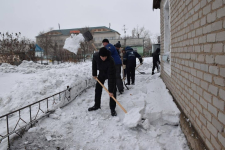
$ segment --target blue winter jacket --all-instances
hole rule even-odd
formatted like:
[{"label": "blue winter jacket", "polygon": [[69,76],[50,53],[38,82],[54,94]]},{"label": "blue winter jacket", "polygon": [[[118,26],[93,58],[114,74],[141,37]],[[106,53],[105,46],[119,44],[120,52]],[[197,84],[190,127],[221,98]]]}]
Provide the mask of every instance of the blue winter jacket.
[{"label": "blue winter jacket", "polygon": [[116,49],[113,45],[109,43],[109,44],[104,47],[109,50],[111,52],[111,56],[112,56],[116,65],[122,65],[122,62],[118,53]]}]

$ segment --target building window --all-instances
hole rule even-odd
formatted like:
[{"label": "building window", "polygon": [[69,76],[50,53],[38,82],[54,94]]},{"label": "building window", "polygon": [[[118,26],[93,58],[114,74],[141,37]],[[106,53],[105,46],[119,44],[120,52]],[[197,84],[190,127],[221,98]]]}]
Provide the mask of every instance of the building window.
[{"label": "building window", "polygon": [[170,5],[169,0],[166,0],[166,2],[164,6],[164,52],[162,56],[162,57],[164,64],[164,68],[163,68],[166,73],[170,76],[171,76],[171,33],[170,16]]}]

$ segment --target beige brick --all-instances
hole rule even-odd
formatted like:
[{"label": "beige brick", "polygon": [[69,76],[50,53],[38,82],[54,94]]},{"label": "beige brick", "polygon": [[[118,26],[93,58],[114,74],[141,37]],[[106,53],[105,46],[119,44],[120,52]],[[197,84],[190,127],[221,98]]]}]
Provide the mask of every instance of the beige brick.
[{"label": "beige brick", "polygon": [[206,17],[203,17],[201,20],[201,26],[204,26],[206,23]]},{"label": "beige brick", "polygon": [[217,113],[218,113],[217,109],[209,103],[208,104],[208,111],[212,113],[213,115],[217,117]]},{"label": "beige brick", "polygon": [[210,33],[212,30],[212,24],[208,24],[208,25],[203,27],[203,34]]},{"label": "beige brick", "polygon": [[208,93],[209,92],[215,95],[216,97],[218,94],[218,87],[214,86],[211,84],[210,84],[208,89]]},{"label": "beige brick", "polygon": [[225,28],[225,19],[223,23],[223,28]]},{"label": "beige brick", "polygon": [[194,83],[198,85],[200,85],[200,79],[199,79],[195,77],[194,78]]},{"label": "beige brick", "polygon": [[220,68],[220,76],[225,77],[225,68]]},{"label": "beige brick", "polygon": [[[209,73],[217,75],[219,75],[219,67],[217,66],[209,66]],[[207,56],[206,55],[206,57],[207,57]]]},{"label": "beige brick", "polygon": [[221,99],[225,101],[225,91],[222,89],[219,90],[219,95]]},{"label": "beige brick", "polygon": [[208,45],[204,45],[204,52],[211,52],[212,46],[212,44],[206,44]]},{"label": "beige brick", "polygon": [[206,101],[201,97],[200,96],[200,101],[201,105],[207,109],[207,101]]},{"label": "beige brick", "polygon": [[222,7],[223,4],[222,0],[217,0],[213,2],[212,5],[212,10],[214,10],[220,7]]},{"label": "beige brick", "polygon": [[207,138],[205,142],[206,144],[209,149],[210,150],[214,150],[214,149],[211,143]]},{"label": "beige brick", "polygon": [[200,70],[207,72],[208,72],[208,65],[204,64],[201,64],[200,66]]},{"label": "beige brick", "polygon": [[197,71],[197,76],[198,78],[202,78],[203,76],[203,72],[199,71]]},{"label": "beige brick", "polygon": [[201,47],[199,46],[194,46],[195,52],[201,52]]},{"label": "beige brick", "polygon": [[214,80],[215,84],[222,86],[225,86],[225,82],[224,78],[216,77],[214,77]]},{"label": "beige brick", "polygon": [[196,122],[199,127],[200,129],[202,125],[202,124],[200,120],[197,118],[196,117]]},{"label": "beige brick", "polygon": [[223,52],[223,43],[215,43],[217,44],[213,44],[212,52],[219,53],[219,52]]},{"label": "beige brick", "polygon": [[210,104],[212,101],[212,95],[204,91],[203,94],[204,99],[207,100]]},{"label": "beige brick", "polygon": [[[222,41],[222,42],[225,41],[225,31],[221,32],[218,32],[216,35],[216,40],[217,42]],[[213,41],[214,40],[211,35],[209,38],[210,41]],[[207,39],[208,41],[208,38]]]},{"label": "beige brick", "polygon": [[197,12],[200,8],[200,3],[198,3],[195,7],[195,12]]},{"label": "beige brick", "polygon": [[211,113],[210,113],[205,109],[203,109],[203,113],[206,119],[211,122],[212,119],[210,118],[212,118]]},{"label": "beige brick", "polygon": [[201,83],[201,87],[206,90],[208,90],[208,83],[202,80]]},{"label": "beige brick", "polygon": [[220,8],[222,9],[217,10],[217,18],[220,18],[225,16],[225,9],[224,8]]},{"label": "beige brick", "polygon": [[220,123],[217,119],[213,117],[212,119],[212,123],[216,128],[219,132],[222,132],[224,127],[223,124]]},{"label": "beige brick", "polygon": [[220,19],[220,21],[218,21],[212,24],[212,31],[214,31],[221,30],[223,27],[223,23]]},{"label": "beige brick", "polygon": [[198,59],[196,59],[200,62],[204,62],[205,58],[205,55],[201,54],[199,56],[198,54]]},{"label": "beige brick", "polygon": [[209,139],[210,139],[210,132],[208,130],[205,126],[202,126],[202,129],[205,136]]},{"label": "beige brick", "polygon": [[217,141],[214,136],[211,136],[211,141],[212,145],[217,149],[215,150],[221,150],[221,146],[220,145]]},{"label": "beige brick", "polygon": [[207,122],[206,118],[200,114],[200,119],[202,123],[206,126]]},{"label": "beige brick", "polygon": [[225,105],[224,101],[220,100],[216,97],[213,97],[213,105],[222,111],[224,111],[224,107]]},{"label": "beige brick", "polygon": [[[216,40],[216,34],[214,33],[212,34],[208,34],[207,37],[207,42],[215,42]],[[220,38],[222,36],[219,34],[217,34],[217,37]]]},{"label": "beige brick", "polygon": [[206,55],[206,63],[209,64],[214,64],[215,63],[215,59],[214,55]]},{"label": "beige brick", "polygon": [[203,89],[197,86],[197,93],[201,96],[203,96]]},{"label": "beige brick", "polygon": [[203,15],[205,15],[209,13],[210,13],[211,9],[211,5],[212,4],[208,5],[204,8],[203,9]]},{"label": "beige brick", "polygon": [[216,12],[214,12],[207,15],[207,23],[210,23],[215,21],[216,19]]},{"label": "beige brick", "polygon": [[202,8],[206,5],[207,1],[205,0],[201,0],[201,8]]},{"label": "beige brick", "polygon": [[223,123],[224,125],[225,123],[225,115],[221,112],[219,112],[218,117],[219,121]]},{"label": "beige brick", "polygon": [[194,108],[194,112],[198,118],[199,114],[199,113],[197,109],[196,108],[195,106]]},{"label": "beige brick", "polygon": [[204,73],[204,80],[208,81],[208,82],[212,83],[212,75],[210,74]]},{"label": "beige brick", "polygon": [[225,147],[225,137],[219,133],[218,134],[218,139],[223,146]]},{"label": "beige brick", "polygon": [[195,13],[193,16],[193,21],[196,21],[198,18],[198,13]]},{"label": "beige brick", "polygon": [[202,32],[203,34],[202,28],[200,28],[196,30],[196,36],[202,35]]},{"label": "beige brick", "polygon": [[207,39],[207,36],[206,35],[199,38],[199,43],[201,44],[202,43],[206,43]]},{"label": "beige brick", "polygon": [[215,58],[215,62],[216,64],[225,65],[225,56],[223,55],[217,55]]}]

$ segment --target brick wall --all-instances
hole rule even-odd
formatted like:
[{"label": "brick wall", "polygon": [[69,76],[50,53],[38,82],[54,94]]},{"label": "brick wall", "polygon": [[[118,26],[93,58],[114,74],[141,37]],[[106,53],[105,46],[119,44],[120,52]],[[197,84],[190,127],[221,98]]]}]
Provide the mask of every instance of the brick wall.
[{"label": "brick wall", "polygon": [[[170,0],[171,32],[171,78],[164,70],[164,64],[162,61],[162,77],[164,81],[176,100],[190,120],[209,149],[216,149],[218,150],[225,149],[225,79],[225,0]],[[166,0],[161,0],[161,54],[164,54],[164,13],[163,15],[164,5]]]}]

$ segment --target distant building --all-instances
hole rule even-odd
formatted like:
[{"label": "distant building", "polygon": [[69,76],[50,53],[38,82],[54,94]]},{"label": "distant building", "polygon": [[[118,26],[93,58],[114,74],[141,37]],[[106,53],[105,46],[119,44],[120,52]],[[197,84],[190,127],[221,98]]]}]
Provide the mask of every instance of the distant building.
[{"label": "distant building", "polygon": [[[119,39],[120,37],[120,33],[114,30],[104,26],[100,26],[98,27],[88,27],[91,32],[92,32],[94,40],[94,42],[97,48],[101,47],[102,45],[102,41],[105,37],[106,38],[110,40],[115,39]],[[85,28],[73,28],[71,29],[67,29],[53,30],[43,34],[46,34],[51,35],[53,40],[56,41],[59,48],[63,48],[66,38],[68,38],[72,33],[77,34],[78,34]],[[39,44],[41,36],[41,35],[37,36],[36,37],[36,42],[39,46],[41,44]]]}]

